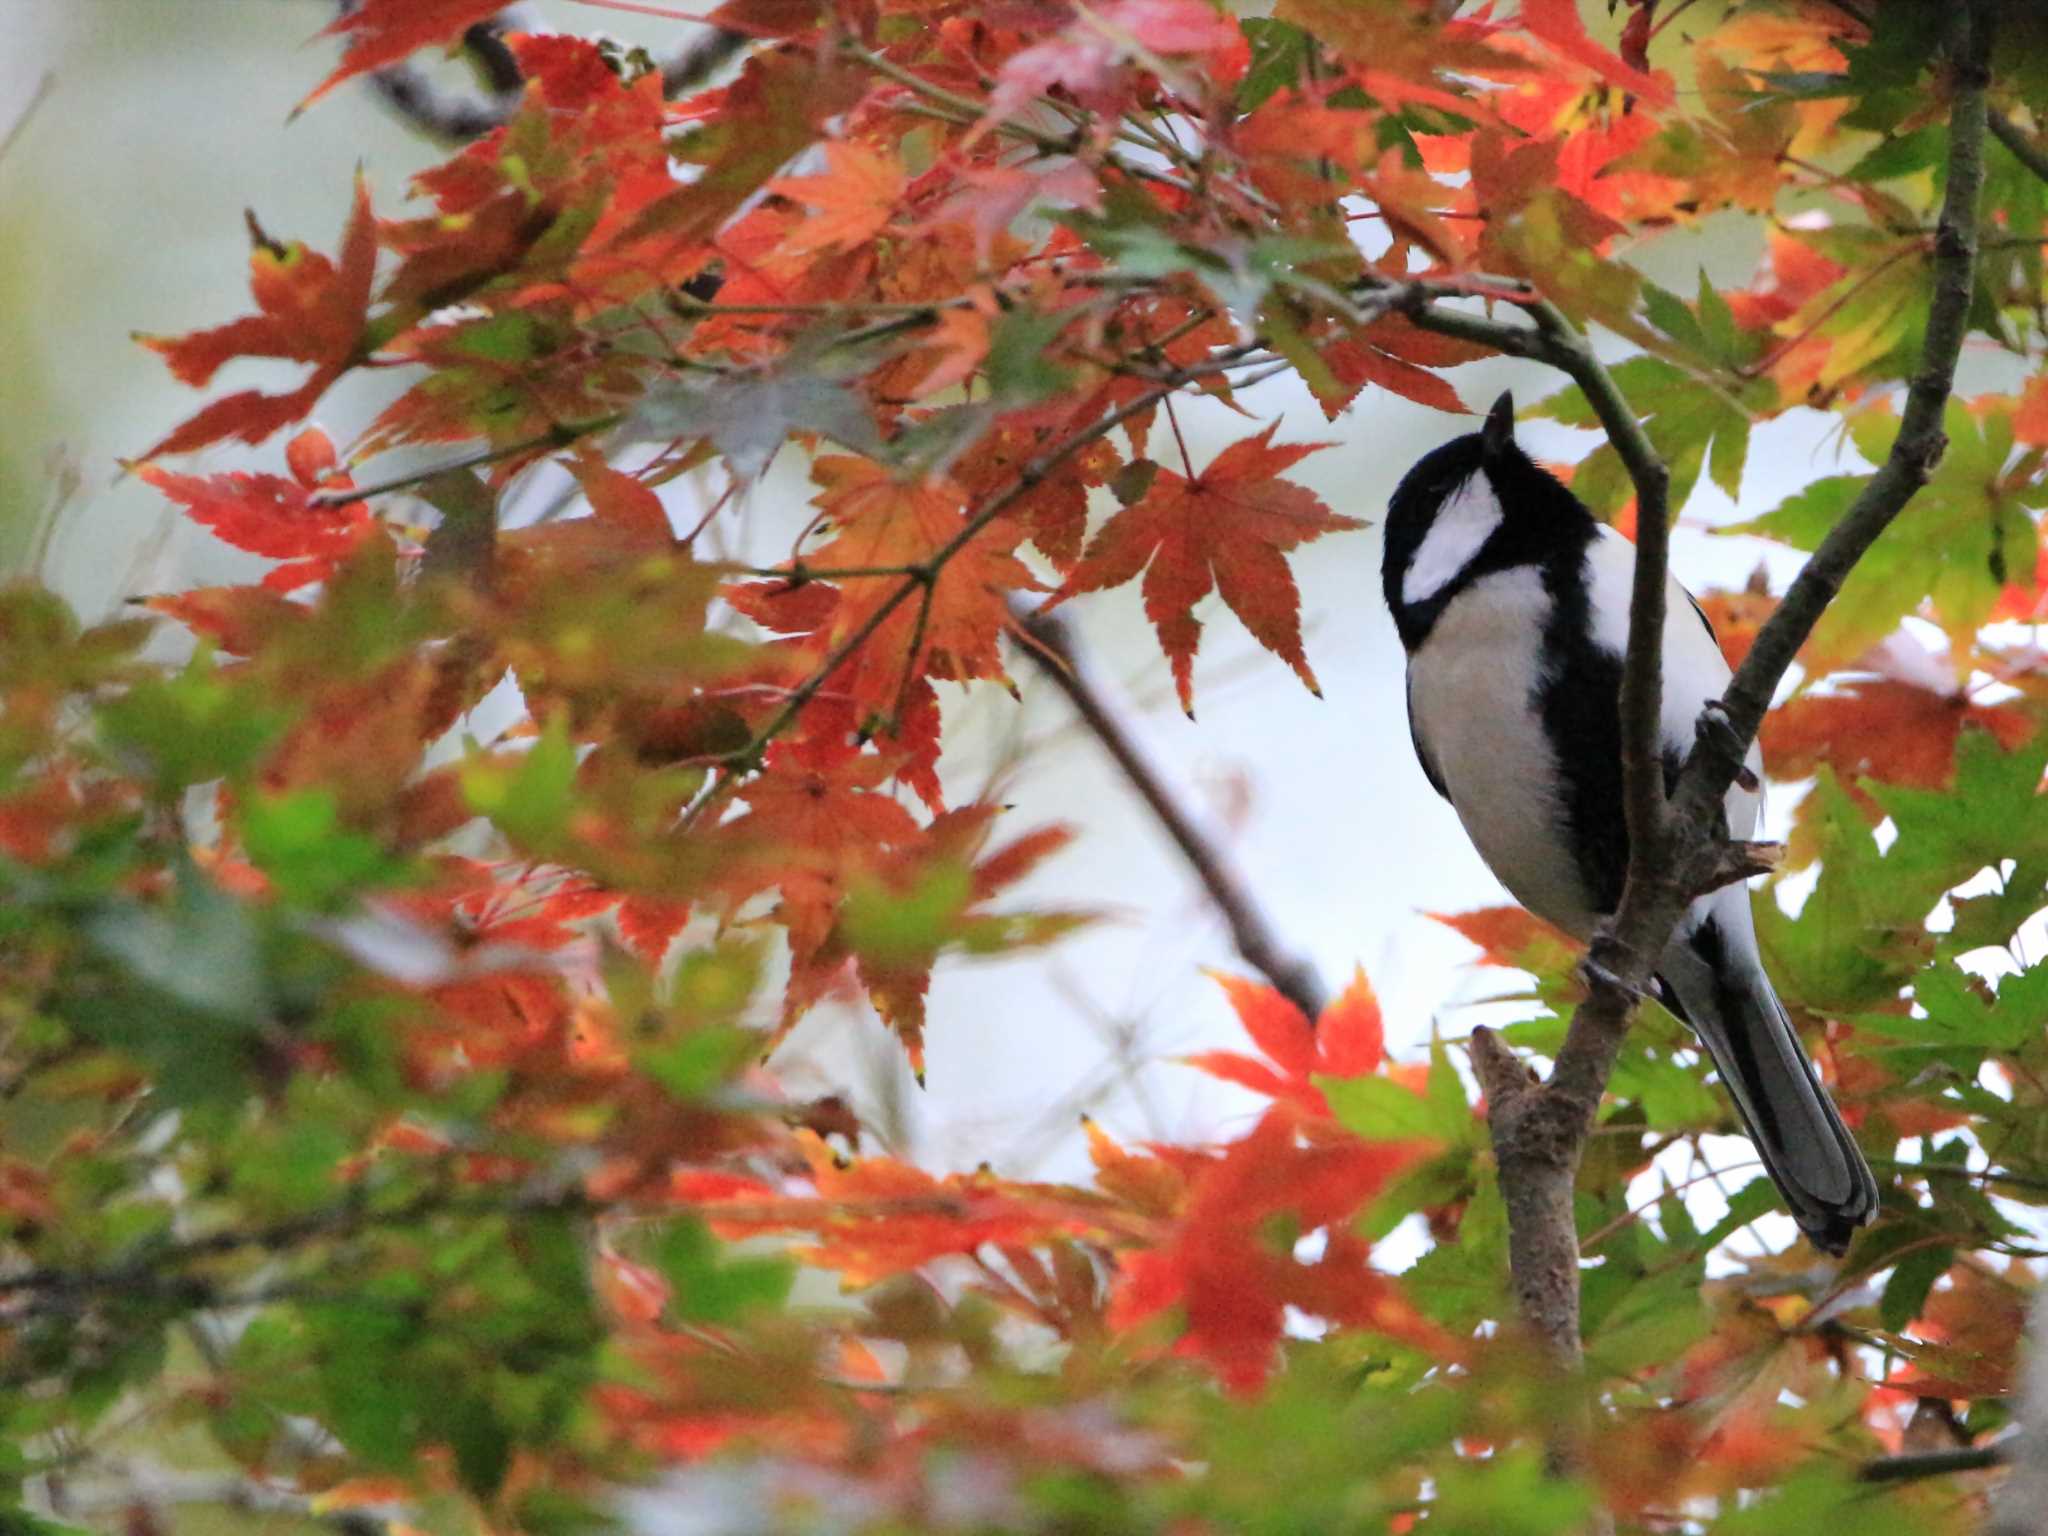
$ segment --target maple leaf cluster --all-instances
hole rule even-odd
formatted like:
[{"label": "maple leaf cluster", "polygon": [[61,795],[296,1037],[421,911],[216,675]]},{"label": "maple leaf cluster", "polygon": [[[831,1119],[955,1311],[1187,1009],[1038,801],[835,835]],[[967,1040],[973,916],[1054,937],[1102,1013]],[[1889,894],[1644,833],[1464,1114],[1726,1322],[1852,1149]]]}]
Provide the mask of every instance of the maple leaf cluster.
[{"label": "maple leaf cluster", "polygon": [[[1193,714],[1205,627],[1224,611],[1313,691],[1295,554],[1358,526],[1297,478],[1337,417],[1395,395],[1461,423],[1453,370],[1495,352],[1503,319],[1606,330],[1630,350],[1606,371],[1685,501],[1702,479],[1740,498],[1754,429],[1798,409],[1835,412],[1851,460],[1733,531],[1815,550],[1888,454],[1920,352],[1957,73],[1944,60],[1945,6],[1587,4],[1284,0],[1248,19],[1201,0],[726,0],[733,69],[673,100],[651,60],[575,34],[504,38],[524,84],[501,121],[396,192],[357,178],[332,256],[249,223],[252,315],[145,345],[194,388],[251,358],[306,369],[294,388],[225,392],[141,454],[136,473],[260,573],[147,601],[199,642],[166,666],[147,618],[87,626],[31,585],[0,593],[0,1247],[0,1411],[40,1482],[159,1410],[283,1509],[545,1535],[605,1526],[622,1486],[668,1476],[682,1501],[749,1484],[760,1529],[1576,1531],[1596,1503],[1638,1529],[1966,1528],[1982,1485],[1865,1487],[1858,1466],[1930,1442],[1984,1452],[2008,1424],[2043,1155],[2044,669],[2032,629],[2048,611],[2042,39],[2014,12],[1997,54],[1972,340],[2021,360],[2012,387],[1956,397],[1927,486],[1844,583],[1761,739],[1798,799],[1782,900],[1757,904],[1768,964],[1885,1187],[1881,1216],[1834,1272],[1772,1224],[1771,1185],[1718,1159],[1732,1119],[1680,1024],[1651,1005],[1625,1043],[1577,1185],[1587,1367],[1581,1403],[1519,1336],[1493,1155],[1453,1038],[1398,1064],[1362,973],[1314,1021],[1262,981],[1218,978],[1248,1046],[1188,1058],[1248,1111],[1209,1143],[1132,1142],[1086,1121],[1087,1184],[921,1166],[853,1095],[785,1082],[778,1047],[825,1000],[871,1008],[921,1074],[934,968],[1053,944],[1090,914],[1041,900],[1072,829],[1018,826],[945,755],[962,698],[1008,690],[1030,613],[1135,588],[1181,708]],[[1581,994],[1572,942],[1518,910],[1449,915],[1513,1006],[1512,1043],[1553,1053]],[[491,19],[484,0],[360,0],[327,29],[345,51],[305,104]],[[1718,216],[1760,226],[1754,279],[1660,287],[1637,256]],[[1569,470],[1594,511],[1633,527],[1633,483],[1605,442]],[[1767,581],[1703,602],[1738,658],[1775,606]],[[310,418],[335,389],[382,390],[369,428],[340,448]],[[1259,415],[1261,379],[1296,377],[1327,419],[1311,431]],[[1578,1409],[1605,1431],[1569,1478],[1544,1448]],[[1198,466],[1179,419],[1195,409],[1244,427]],[[1534,407],[1567,429],[1601,419],[1572,388]],[[544,478],[574,490],[544,516],[514,515]],[[15,1477],[0,1512],[46,1529]],[[240,468],[167,462],[234,444]]]}]

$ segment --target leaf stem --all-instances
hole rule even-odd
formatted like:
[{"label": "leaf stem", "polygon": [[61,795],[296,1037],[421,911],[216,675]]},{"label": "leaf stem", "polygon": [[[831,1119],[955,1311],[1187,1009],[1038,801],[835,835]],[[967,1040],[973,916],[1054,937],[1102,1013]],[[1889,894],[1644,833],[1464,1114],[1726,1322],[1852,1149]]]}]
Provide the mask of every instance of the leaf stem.
[{"label": "leaf stem", "polygon": [[422,469],[383,480],[349,487],[315,491],[308,499],[312,506],[343,506],[410,488],[449,472],[481,466],[549,447],[566,447],[591,434],[609,429],[625,419],[624,413],[613,413],[580,423],[558,425],[546,432],[507,444],[490,445]]}]

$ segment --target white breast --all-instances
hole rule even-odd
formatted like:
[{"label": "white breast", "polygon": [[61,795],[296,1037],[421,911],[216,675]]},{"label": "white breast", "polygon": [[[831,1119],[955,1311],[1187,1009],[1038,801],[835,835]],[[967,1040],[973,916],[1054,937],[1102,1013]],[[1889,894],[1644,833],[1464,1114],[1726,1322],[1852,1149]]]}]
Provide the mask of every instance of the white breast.
[{"label": "white breast", "polygon": [[1452,599],[1411,661],[1411,696],[1416,728],[1444,780],[1451,801],[1477,851],[1518,902],[1570,932],[1589,935],[1593,921],[1565,836],[1564,812],[1554,793],[1559,774],[1535,702],[1539,640],[1551,606],[1538,569],[1524,566],[1482,577]]}]

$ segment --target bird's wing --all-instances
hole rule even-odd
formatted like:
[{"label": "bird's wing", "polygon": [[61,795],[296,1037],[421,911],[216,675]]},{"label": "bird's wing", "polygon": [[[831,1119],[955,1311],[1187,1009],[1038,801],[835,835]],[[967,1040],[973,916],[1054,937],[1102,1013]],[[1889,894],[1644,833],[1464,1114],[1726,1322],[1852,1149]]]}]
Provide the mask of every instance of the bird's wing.
[{"label": "bird's wing", "polygon": [[[1691,751],[1700,710],[1725,692],[1731,675],[1710,623],[1697,601],[1673,577],[1667,587],[1667,612],[1663,643],[1663,692],[1660,734],[1668,782]],[[1625,654],[1634,570],[1634,548],[1618,532],[1604,526],[1587,551],[1589,619],[1596,641],[1618,658]],[[1728,836],[1749,838],[1759,819],[1760,803],[1758,791],[1739,782],[1731,787],[1725,802]],[[1752,744],[1746,762],[1759,783],[1762,770],[1760,751]],[[1677,604],[1681,597],[1700,622],[1696,630]]]},{"label": "bird's wing", "polygon": [[1697,599],[1687,590],[1681,586],[1677,589],[1683,594],[1693,610],[1698,616],[1709,638],[1719,647],[1718,635],[1709,616]]},{"label": "bird's wing", "polygon": [[1413,677],[1411,671],[1406,688],[1407,710],[1411,739],[1419,763],[1429,783],[1443,799],[1450,799],[1444,778],[1421,734],[1416,718],[1413,697]]}]

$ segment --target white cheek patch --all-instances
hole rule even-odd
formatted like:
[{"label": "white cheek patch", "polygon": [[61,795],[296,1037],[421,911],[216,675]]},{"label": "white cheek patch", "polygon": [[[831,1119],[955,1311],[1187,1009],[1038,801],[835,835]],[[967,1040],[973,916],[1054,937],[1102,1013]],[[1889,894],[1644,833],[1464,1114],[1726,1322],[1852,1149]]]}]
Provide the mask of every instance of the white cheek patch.
[{"label": "white cheek patch", "polygon": [[1410,606],[1425,603],[1450,583],[1474,560],[1503,519],[1503,513],[1488,477],[1481,471],[1466,481],[1444,504],[1409,563],[1402,582],[1402,601]]}]

